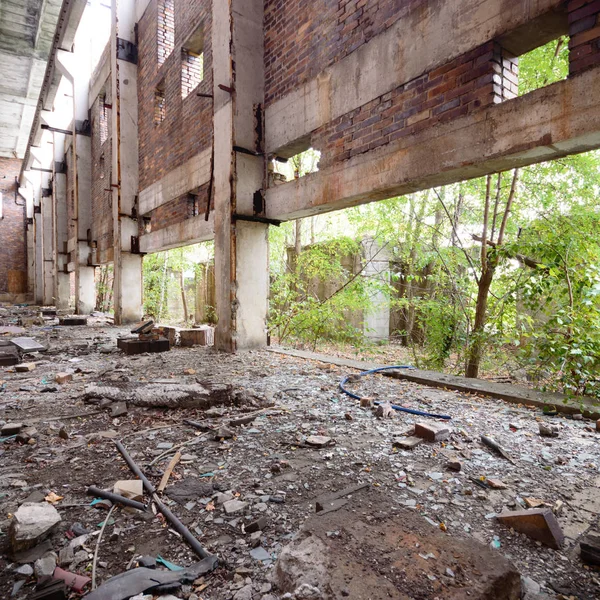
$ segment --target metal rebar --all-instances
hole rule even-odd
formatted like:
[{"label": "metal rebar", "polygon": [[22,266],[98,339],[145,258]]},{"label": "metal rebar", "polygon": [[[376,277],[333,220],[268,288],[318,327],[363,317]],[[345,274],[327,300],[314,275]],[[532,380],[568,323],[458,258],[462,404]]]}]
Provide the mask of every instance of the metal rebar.
[{"label": "metal rebar", "polygon": [[206,551],[188,529],[170,510],[159,498],[153,485],[145,476],[139,467],[131,457],[120,441],[116,441],[115,444],[132,472],[140,478],[144,487],[151,496],[157,508],[177,533],[178,532],[199,557],[203,559],[213,555]]},{"label": "metal rebar", "polygon": [[147,511],[147,506],[142,503],[118,494],[103,490],[94,486],[90,486],[86,491],[87,495],[110,500],[111,502],[120,504],[143,511]]}]

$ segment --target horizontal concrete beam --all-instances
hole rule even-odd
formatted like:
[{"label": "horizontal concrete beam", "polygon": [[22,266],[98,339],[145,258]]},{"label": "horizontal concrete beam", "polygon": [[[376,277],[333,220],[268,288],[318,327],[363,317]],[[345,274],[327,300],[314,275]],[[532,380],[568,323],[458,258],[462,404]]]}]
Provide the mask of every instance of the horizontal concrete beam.
[{"label": "horizontal concrete beam", "polygon": [[142,215],[148,213],[162,205],[191,191],[196,189],[209,181],[210,177],[210,167],[211,149],[206,149],[193,157],[182,165],[174,169],[162,178],[140,192],[139,197],[139,210]]},{"label": "horizontal concrete beam", "polygon": [[214,238],[214,217],[212,212],[207,222],[204,215],[199,215],[159,230],[140,236],[140,251],[144,253],[153,253],[206,241],[208,241]]},{"label": "horizontal concrete beam", "polygon": [[269,189],[266,195],[267,216],[272,219],[290,220],[397,196],[535,163],[541,162],[600,148],[600,66],[574,77],[450,122],[423,130],[419,133],[337,164],[323,170]]},{"label": "horizontal concrete beam", "polygon": [[[563,0],[444,0],[410,3],[403,9],[404,14],[394,25],[318,75],[271,105],[265,110],[267,152],[277,152],[280,156],[289,157],[301,150],[296,142],[326,123],[361,106],[399,86],[491,40],[519,29],[532,21],[539,22],[546,13],[565,9]],[[540,31],[540,43],[546,41],[547,33],[545,29]],[[529,39],[535,41],[536,37],[529,31]],[[565,13],[564,22],[566,28],[567,20]]]}]

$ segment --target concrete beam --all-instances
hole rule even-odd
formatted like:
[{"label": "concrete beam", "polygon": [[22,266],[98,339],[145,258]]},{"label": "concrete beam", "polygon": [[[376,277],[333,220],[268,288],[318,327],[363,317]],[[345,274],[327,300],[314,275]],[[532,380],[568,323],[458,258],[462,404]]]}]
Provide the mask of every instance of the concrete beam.
[{"label": "concrete beam", "polygon": [[[542,20],[547,29],[535,35],[529,32],[529,40],[544,42],[553,21],[545,18],[548,13],[560,13],[566,29],[567,21],[563,0],[469,0],[432,0],[428,2],[405,3],[402,16],[394,25],[312,79],[269,106],[265,114],[267,151],[289,158],[303,149],[302,144],[307,134],[332,120],[361,106],[403,84],[493,39],[510,33],[533,21]],[[514,46],[522,36],[513,36]]]},{"label": "concrete beam", "polygon": [[270,189],[266,193],[267,217],[279,220],[289,220],[336,210],[515,168],[600,148],[600,66],[581,74],[479,112],[425,130],[413,136],[408,136],[397,142],[357,156],[320,171]]},{"label": "concrete beam", "polygon": [[200,215],[161,229],[140,236],[140,251],[143,253],[153,253],[202,242],[210,240],[214,238],[214,215],[211,213],[207,222],[204,215]]},{"label": "concrete beam", "polygon": [[210,169],[211,149],[206,149],[171,171],[166,175],[140,192],[139,197],[139,213],[144,215],[164,204],[207,183],[210,178]]}]

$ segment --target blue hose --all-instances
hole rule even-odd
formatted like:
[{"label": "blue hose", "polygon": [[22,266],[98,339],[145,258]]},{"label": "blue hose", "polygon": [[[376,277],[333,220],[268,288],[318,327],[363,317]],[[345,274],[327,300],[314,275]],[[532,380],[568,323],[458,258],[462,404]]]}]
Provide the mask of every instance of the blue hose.
[{"label": "blue hose", "polygon": [[[448,420],[452,419],[452,417],[448,415],[441,415],[424,412],[419,410],[402,407],[398,405],[392,404],[391,406],[394,410],[404,412],[415,415],[433,418]],[[358,374],[361,377],[368,375],[377,373],[388,370],[401,369],[413,369],[414,367],[406,365],[399,365],[395,366],[387,366],[364,371]],[[351,375],[347,375],[339,382],[339,387],[341,391],[350,397],[357,400],[362,400],[361,396],[355,394],[344,387]],[[381,402],[375,402],[375,406],[381,404]]]}]

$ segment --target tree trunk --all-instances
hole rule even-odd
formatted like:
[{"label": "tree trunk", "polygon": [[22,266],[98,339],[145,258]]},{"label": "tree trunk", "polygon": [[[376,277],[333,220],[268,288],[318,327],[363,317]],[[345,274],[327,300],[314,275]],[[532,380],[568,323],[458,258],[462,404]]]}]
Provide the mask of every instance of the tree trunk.
[{"label": "tree trunk", "polygon": [[470,349],[465,374],[467,378],[477,378],[479,374],[480,363],[483,354],[484,344],[483,335],[486,322],[488,298],[496,267],[488,263],[478,282],[478,293],[476,305],[475,319],[472,334],[473,342]]},{"label": "tree trunk", "polygon": [[187,324],[188,318],[188,311],[187,300],[185,290],[185,285],[183,269],[180,272],[180,284],[184,316],[184,320]]}]

